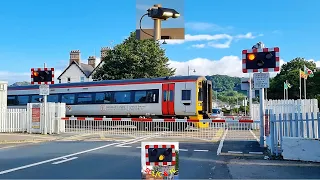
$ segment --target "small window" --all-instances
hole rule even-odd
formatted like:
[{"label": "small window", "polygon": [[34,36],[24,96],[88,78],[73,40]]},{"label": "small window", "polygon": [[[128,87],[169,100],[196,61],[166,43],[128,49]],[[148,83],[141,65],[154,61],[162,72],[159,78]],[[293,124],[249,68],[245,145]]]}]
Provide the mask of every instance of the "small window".
[{"label": "small window", "polygon": [[69,76],[67,79],[68,84],[69,83],[71,82],[71,78]]},{"label": "small window", "polygon": [[136,91],[135,93],[135,97],[134,102],[137,103],[144,103],[148,102],[147,99],[147,92],[145,91]]},{"label": "small window", "polygon": [[81,79],[81,82],[84,82],[85,78],[83,77],[81,77],[80,81]]},{"label": "small window", "polygon": [[167,91],[164,91],[163,94],[163,101],[166,102],[167,100]]},{"label": "small window", "polygon": [[43,96],[37,95],[32,95],[31,98],[31,103],[41,103],[40,98],[41,98],[42,100]]},{"label": "small window", "polygon": [[174,100],[174,91],[170,90],[170,97],[169,97],[171,102],[175,101]]},{"label": "small window", "polygon": [[7,106],[10,106],[17,105],[16,96],[8,96],[7,99]]},{"label": "small window", "polygon": [[78,93],[77,102],[79,104],[91,104],[93,99],[92,96],[92,94],[88,93],[80,93],[79,95]]},{"label": "small window", "polygon": [[198,97],[198,101],[203,101],[203,89],[201,88],[199,88]]},{"label": "small window", "polygon": [[17,104],[20,105],[27,105],[27,104],[29,101],[29,96],[18,96],[18,100]]},{"label": "small window", "polygon": [[131,101],[131,92],[125,91],[121,91],[123,92],[115,92],[114,95],[114,99],[116,103],[130,103]]},{"label": "small window", "polygon": [[57,95],[49,95],[47,101],[48,102],[55,102],[55,103],[59,102],[59,96]]},{"label": "small window", "polygon": [[156,90],[148,90],[147,93],[146,101],[147,100],[146,102],[151,103],[157,103],[158,101],[158,95],[159,93],[158,92],[160,91]]},{"label": "small window", "polygon": [[191,100],[191,90],[182,90],[182,100]]},{"label": "small window", "polygon": [[105,104],[112,103],[112,93],[110,92],[102,92],[100,93],[96,93],[95,102],[96,103],[101,103]]},{"label": "small window", "polygon": [[63,103],[70,104],[74,104],[75,102],[75,94],[62,94],[61,98],[61,102]]}]

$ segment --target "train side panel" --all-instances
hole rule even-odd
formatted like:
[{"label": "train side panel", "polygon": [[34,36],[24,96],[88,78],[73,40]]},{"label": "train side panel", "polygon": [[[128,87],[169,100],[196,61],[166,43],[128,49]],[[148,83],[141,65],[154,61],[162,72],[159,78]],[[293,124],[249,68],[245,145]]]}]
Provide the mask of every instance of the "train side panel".
[{"label": "train side panel", "polygon": [[[175,98],[174,96],[175,104],[175,113],[178,115],[190,116],[194,116],[197,115],[196,108],[196,81],[194,82],[183,82],[175,83]],[[190,97],[188,97],[189,95],[190,93]]]}]

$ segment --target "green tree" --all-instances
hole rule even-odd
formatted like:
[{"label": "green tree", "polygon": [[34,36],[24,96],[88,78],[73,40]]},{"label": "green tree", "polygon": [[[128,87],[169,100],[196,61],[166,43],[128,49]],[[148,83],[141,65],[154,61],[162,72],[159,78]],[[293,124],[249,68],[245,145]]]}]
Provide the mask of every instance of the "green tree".
[{"label": "green tree", "polygon": [[94,79],[103,80],[125,79],[148,78],[171,76],[175,74],[175,69],[169,67],[169,59],[165,55],[165,50],[161,48],[159,43],[152,40],[136,40],[136,32],[131,32],[130,36],[126,39],[120,44],[116,45],[107,55],[103,60],[104,64],[96,70],[93,76]]},{"label": "green tree", "polygon": [[[309,69],[311,69],[312,70],[316,68],[316,64],[313,62],[308,61],[303,58],[298,57],[283,65],[279,74],[278,74],[273,78],[271,79],[270,83],[270,87],[268,90],[268,98],[273,99],[283,99],[284,83],[287,79],[292,86],[289,90],[289,99],[299,99],[300,97],[300,93],[299,86],[300,88],[299,80],[300,76],[299,69],[303,70],[305,64]],[[318,92],[316,92],[316,87],[319,87],[320,83],[319,78],[319,72],[315,72],[315,77],[309,78],[308,77],[307,84],[307,97],[310,98],[314,98],[317,93],[318,95]],[[303,78],[302,81],[302,89],[303,87]],[[303,91],[302,94],[303,96]]]}]

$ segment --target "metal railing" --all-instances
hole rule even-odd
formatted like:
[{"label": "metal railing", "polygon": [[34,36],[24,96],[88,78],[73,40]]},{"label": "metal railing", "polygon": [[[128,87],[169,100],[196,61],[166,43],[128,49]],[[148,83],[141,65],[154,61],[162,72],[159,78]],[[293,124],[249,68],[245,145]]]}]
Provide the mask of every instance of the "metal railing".
[{"label": "metal railing", "polygon": [[[259,122],[251,120],[235,120],[213,119],[198,120],[178,119],[159,119],[137,118],[95,118],[73,117],[62,118],[65,123],[65,127],[64,132],[69,133],[77,133],[100,134],[109,135],[113,137],[129,137],[152,136],[155,138],[171,138],[188,139],[208,141],[218,141],[227,129],[230,133],[238,131],[246,132],[250,135],[251,139],[257,139],[252,136],[252,131],[256,131],[259,130]],[[238,133],[235,137],[239,137]]]}]

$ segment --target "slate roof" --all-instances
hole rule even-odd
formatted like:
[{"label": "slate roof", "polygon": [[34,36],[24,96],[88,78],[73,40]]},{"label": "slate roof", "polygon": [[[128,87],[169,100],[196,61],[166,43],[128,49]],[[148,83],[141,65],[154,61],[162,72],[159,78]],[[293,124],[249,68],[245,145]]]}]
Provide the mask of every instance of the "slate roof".
[{"label": "slate roof", "polygon": [[77,62],[73,61],[61,74],[58,78],[60,80],[62,75],[74,64],[78,67],[87,78],[90,76],[94,69],[91,65],[86,64],[82,63],[80,63],[80,66]]}]

